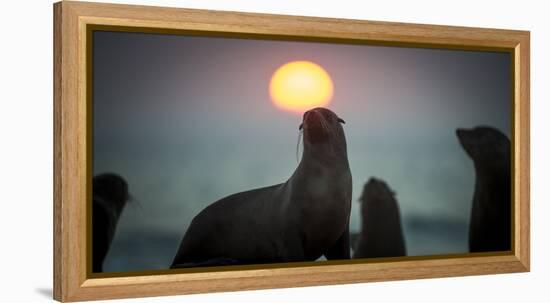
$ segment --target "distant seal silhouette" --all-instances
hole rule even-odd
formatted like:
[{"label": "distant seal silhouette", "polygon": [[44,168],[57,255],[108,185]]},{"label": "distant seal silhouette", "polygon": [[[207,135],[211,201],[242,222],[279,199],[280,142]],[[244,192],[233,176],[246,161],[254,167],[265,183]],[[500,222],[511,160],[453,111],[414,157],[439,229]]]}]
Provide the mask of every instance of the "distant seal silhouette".
[{"label": "distant seal silhouette", "polygon": [[110,173],[94,176],[93,181],[92,227],[92,246],[93,250],[92,261],[93,272],[103,272],[103,262],[113,239],[117,224],[120,216],[126,204],[130,199],[127,182],[123,178],[118,175]]},{"label": "distant seal silhouette", "polygon": [[507,251],[511,249],[511,224],[512,218],[511,213],[512,207],[511,196],[510,141],[504,134],[494,128],[482,126],[471,129],[457,129],[456,133],[462,146],[474,163],[476,175],[475,189],[471,212],[469,232],[469,247],[471,252],[502,251]]},{"label": "distant seal silhouette", "polygon": [[362,229],[357,241],[354,251],[354,258],[366,258],[389,257],[406,256],[406,249],[399,208],[394,192],[390,189],[384,181],[375,178],[371,178],[365,185],[360,199],[361,203]]},{"label": "distant seal silhouette", "polygon": [[299,128],[304,130],[303,144],[304,148],[301,160],[296,170],[285,183],[238,193],[224,198],[208,206],[193,219],[183,238],[172,264],[172,268],[237,264],[254,264],[279,262],[312,261],[323,255],[328,259],[349,259],[349,219],[351,207],[352,179],[348,163],[346,142],[341,119],[333,112],[324,108],[316,108],[306,112]]}]

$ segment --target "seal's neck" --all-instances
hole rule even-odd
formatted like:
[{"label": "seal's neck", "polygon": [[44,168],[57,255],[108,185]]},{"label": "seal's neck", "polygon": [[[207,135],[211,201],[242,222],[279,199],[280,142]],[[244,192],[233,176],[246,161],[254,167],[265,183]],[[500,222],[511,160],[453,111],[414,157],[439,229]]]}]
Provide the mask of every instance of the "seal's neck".
[{"label": "seal's neck", "polygon": [[104,199],[98,195],[98,196],[93,197],[93,200],[95,204],[102,208],[110,215],[112,220],[116,222],[119,218],[122,212],[124,205],[121,203],[113,203],[113,201],[108,201]]},{"label": "seal's neck", "polygon": [[334,219],[335,216],[348,217],[351,206],[352,179],[348,161],[345,151],[333,153],[321,152],[316,148],[313,152],[305,150],[298,167],[290,179],[285,185],[291,188],[290,192],[292,196],[287,202],[287,207],[284,209],[300,209],[301,214],[314,216],[321,225]]},{"label": "seal's neck", "polygon": [[313,179],[324,178],[332,176],[338,177],[342,174],[349,174],[349,164],[345,147],[345,144],[341,145],[338,148],[328,145],[317,145],[313,148],[309,147],[304,148],[301,160],[296,171],[305,175],[307,175],[306,181],[318,182]]},{"label": "seal's neck", "polygon": [[489,175],[494,176],[509,175],[511,171],[510,169],[511,165],[509,155],[500,159],[491,159],[491,161],[485,161],[481,160],[475,161],[474,159],[474,166],[478,174]]},{"label": "seal's neck", "polygon": [[510,166],[508,165],[504,165],[500,167],[480,167],[476,166],[476,192],[482,193],[477,196],[483,197],[480,202],[485,200],[489,201],[485,203],[493,203],[494,198],[488,195],[509,195],[510,193],[512,180]]},{"label": "seal's neck", "polygon": [[308,144],[304,142],[304,148],[302,156],[301,162],[305,162],[314,161],[326,163],[337,162],[348,162],[347,155],[347,148],[345,139],[342,139],[337,142],[329,142],[313,144]]}]

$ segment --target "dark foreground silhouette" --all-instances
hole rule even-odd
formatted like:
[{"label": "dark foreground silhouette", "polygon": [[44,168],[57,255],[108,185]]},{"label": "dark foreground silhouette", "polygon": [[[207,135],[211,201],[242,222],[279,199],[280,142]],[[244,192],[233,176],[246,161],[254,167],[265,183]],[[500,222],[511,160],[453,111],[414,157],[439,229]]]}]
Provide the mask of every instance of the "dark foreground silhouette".
[{"label": "dark foreground silhouette", "polygon": [[125,180],[121,177],[115,174],[107,173],[93,177],[93,194],[92,217],[92,242],[93,253],[92,258],[93,268],[93,272],[103,272],[103,262],[113,239],[119,218],[126,204],[129,200],[128,186]]},{"label": "dark foreground silhouette", "polygon": [[304,132],[303,142],[304,148],[301,160],[296,170],[285,183],[230,195],[212,204],[199,213],[192,221],[183,238],[171,268],[239,264],[253,264],[301,261],[314,261],[323,255],[328,259],[350,259],[349,236],[349,218],[351,207],[351,194],[352,186],[347,154],[345,136],[341,125],[344,121],[331,111],[323,108],[315,108],[305,113],[300,127]]},{"label": "dark foreground silhouette", "polygon": [[471,252],[506,251],[511,250],[511,211],[512,207],[511,194],[510,143],[509,139],[502,133],[494,128],[486,127],[477,127],[473,129],[457,129],[456,133],[462,146],[474,163],[476,175],[475,190],[472,204],[469,233],[469,247]]},{"label": "dark foreground silhouette", "polygon": [[405,256],[406,252],[405,243],[402,228],[399,207],[393,191],[387,185],[384,181],[372,177],[365,185],[360,199],[361,205],[362,227],[361,233],[358,236],[354,251],[354,258],[366,258],[389,257]]}]

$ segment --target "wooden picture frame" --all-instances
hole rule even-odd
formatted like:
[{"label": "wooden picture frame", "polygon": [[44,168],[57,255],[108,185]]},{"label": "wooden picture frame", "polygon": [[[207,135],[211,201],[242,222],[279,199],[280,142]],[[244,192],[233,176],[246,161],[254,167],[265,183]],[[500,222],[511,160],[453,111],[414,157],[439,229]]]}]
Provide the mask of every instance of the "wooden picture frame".
[{"label": "wooden picture frame", "polygon": [[[458,27],[306,17],[230,12],[62,1],[54,4],[54,293],[54,299],[64,302],[86,300],[153,296],[303,286],[505,273],[530,271],[529,206],[529,71],[530,34],[526,31]],[[145,31],[162,29],[166,32],[220,33],[229,36],[267,36],[302,41],[333,41],[382,45],[454,49],[497,50],[509,51],[513,56],[513,133],[512,139],[513,147],[513,244],[512,251],[499,253],[478,253],[432,257],[408,257],[400,259],[378,259],[371,261],[330,261],[321,266],[311,265],[239,267],[229,270],[204,270],[146,273],[134,276],[92,275],[89,269],[89,209],[87,202],[91,194],[91,171],[88,159],[91,152],[90,106],[88,101],[90,70],[87,65],[90,54],[87,45],[90,26],[118,26]]]}]

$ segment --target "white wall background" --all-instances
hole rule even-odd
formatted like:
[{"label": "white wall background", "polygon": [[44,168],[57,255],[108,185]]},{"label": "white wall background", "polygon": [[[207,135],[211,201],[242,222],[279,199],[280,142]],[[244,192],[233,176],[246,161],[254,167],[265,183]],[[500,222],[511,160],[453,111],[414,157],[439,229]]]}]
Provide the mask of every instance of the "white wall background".
[{"label": "white wall background", "polygon": [[[421,23],[531,30],[532,35],[531,72],[532,136],[532,184],[532,273],[515,274],[332,286],[139,299],[122,301],[138,302],[309,302],[313,300],[325,302],[352,300],[362,302],[393,301],[432,302],[481,302],[485,301],[516,302],[523,299],[528,302],[548,302],[550,296],[545,288],[550,275],[550,247],[546,233],[550,230],[550,222],[548,218],[550,195],[546,172],[550,170],[550,144],[547,132],[550,128],[550,120],[545,115],[550,113],[548,83],[550,79],[550,23],[545,1],[487,1],[465,0],[449,2],[420,0],[412,1],[357,1],[345,0],[331,1],[309,0],[305,1],[281,0],[260,1],[246,0],[219,1],[211,0],[178,1],[173,0],[135,0],[111,2],[224,10]],[[52,7],[51,0],[5,1],[0,8],[1,33],[0,38],[0,145],[0,240],[0,277],[1,283],[0,302],[51,302],[52,272]]]}]

